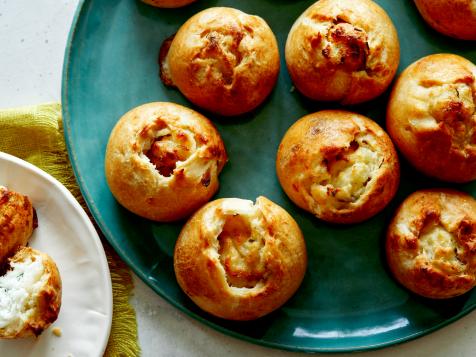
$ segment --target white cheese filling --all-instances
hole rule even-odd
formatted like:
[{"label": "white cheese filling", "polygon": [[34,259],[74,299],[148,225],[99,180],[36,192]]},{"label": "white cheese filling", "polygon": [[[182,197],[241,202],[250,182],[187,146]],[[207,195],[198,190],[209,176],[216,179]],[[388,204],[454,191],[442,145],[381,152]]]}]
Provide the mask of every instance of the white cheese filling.
[{"label": "white cheese filling", "polygon": [[0,328],[11,328],[15,329],[29,319],[34,312],[37,306],[37,294],[45,284],[48,276],[45,272],[41,256],[36,256],[32,257],[28,256],[24,261],[20,262],[11,263],[11,269],[4,275],[0,277]]}]

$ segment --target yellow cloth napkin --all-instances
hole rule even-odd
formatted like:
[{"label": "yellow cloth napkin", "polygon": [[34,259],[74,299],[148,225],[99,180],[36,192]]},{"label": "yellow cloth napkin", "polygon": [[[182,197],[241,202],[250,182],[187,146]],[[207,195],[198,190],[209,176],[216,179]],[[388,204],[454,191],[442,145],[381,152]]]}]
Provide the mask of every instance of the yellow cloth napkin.
[{"label": "yellow cloth napkin", "polygon": [[[46,171],[57,179],[70,190],[86,211],[91,216],[82,197],[70,165],[64,141],[61,114],[61,104],[53,103],[14,109],[0,110],[0,150],[18,157],[27,161]],[[129,299],[133,286],[131,276],[127,267],[102,237],[102,241],[104,246],[111,274],[113,293],[113,316],[111,333],[106,351],[104,356],[138,356],[140,352],[137,336],[137,324],[134,310],[129,303]]]}]

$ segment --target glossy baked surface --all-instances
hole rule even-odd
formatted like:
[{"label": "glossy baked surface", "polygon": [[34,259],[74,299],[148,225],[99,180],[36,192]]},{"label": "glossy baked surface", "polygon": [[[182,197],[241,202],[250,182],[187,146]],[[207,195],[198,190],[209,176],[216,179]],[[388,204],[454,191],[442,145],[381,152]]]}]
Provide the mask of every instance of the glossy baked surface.
[{"label": "glossy baked surface", "polygon": [[[284,46],[288,32],[295,20],[314,1],[256,0],[201,0],[188,7],[175,10],[157,9],[137,1],[85,0],[77,14],[66,53],[63,83],[63,104],[65,131],[72,161],[84,195],[103,232],[118,252],[140,277],[158,293],[184,312],[225,333],[264,345],[293,350],[326,352],[363,350],[382,347],[420,336],[446,324],[472,310],[476,303],[476,291],[448,301],[430,301],[411,294],[392,278],[386,264],[384,250],[385,230],[397,206],[410,193],[418,189],[437,186],[454,187],[475,195],[476,184],[450,185],[427,179],[402,160],[401,184],[396,197],[385,210],[367,222],[351,226],[329,225],[298,208],[287,198],[279,185],[275,172],[275,158],[279,142],[291,124],[304,115],[322,109],[339,107],[310,102],[294,90],[284,63]],[[215,197],[236,197],[254,200],[258,195],[264,195],[284,208],[295,218],[303,231],[307,243],[309,263],[307,274],[298,292],[284,307],[264,318],[248,323],[233,323],[214,318],[198,309],[180,289],[175,280],[172,255],[181,224],[157,224],[138,217],[126,211],[115,201],[106,184],[103,159],[109,134],[115,123],[126,111],[140,104],[157,100],[174,102],[194,108],[214,121],[224,140],[230,160],[220,176],[221,188]],[[157,55],[162,41],[175,32],[181,24],[193,14],[209,6],[234,6],[246,12],[264,17],[277,37],[281,56],[281,71],[276,88],[262,106],[248,115],[237,118],[219,118],[194,107],[176,90],[164,87],[158,76]],[[417,59],[431,53],[446,52],[457,53],[476,63],[476,46],[441,36],[425,24],[411,1],[379,0],[379,4],[388,12],[399,32],[401,51],[400,71]],[[382,127],[385,123],[385,109],[388,97],[387,91],[381,98],[350,109],[377,121]]]}]

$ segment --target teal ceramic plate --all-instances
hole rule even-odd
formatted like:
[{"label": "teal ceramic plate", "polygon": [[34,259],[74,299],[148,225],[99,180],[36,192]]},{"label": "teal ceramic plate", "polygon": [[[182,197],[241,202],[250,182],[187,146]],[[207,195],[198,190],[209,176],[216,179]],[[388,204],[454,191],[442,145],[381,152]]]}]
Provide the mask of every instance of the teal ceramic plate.
[{"label": "teal ceramic plate", "polygon": [[[301,116],[330,106],[309,102],[294,91],[283,61],[277,86],[267,101],[253,113],[234,119],[224,119],[208,115],[216,124],[225,142],[230,160],[220,177],[221,187],[216,197],[240,197],[254,200],[258,195],[264,195],[286,209],[297,221],[305,234],[309,257],[309,267],[303,283],[296,295],[281,309],[255,322],[240,323],[223,321],[200,311],[179,289],[173,273],[173,247],[182,224],[158,224],[134,216],[116,203],[106,184],[103,160],[109,133],[120,116],[133,107],[151,101],[170,101],[193,107],[178,91],[164,87],[158,77],[157,55],[161,42],[176,31],[184,21],[199,10],[212,6],[232,6],[263,17],[276,34],[282,55],[287,34],[296,17],[314,0],[200,0],[192,6],[175,10],[157,9],[133,0],[82,0],[74,21],[66,51],[63,81],[63,108],[65,132],[71,159],[84,196],[94,216],[108,240],[129,266],[155,291],[185,313],[227,334],[270,347],[311,352],[329,352],[365,350],[383,347],[418,337],[454,321],[473,309],[476,304],[476,291],[448,301],[431,301],[408,293],[391,278],[385,262],[383,248],[385,229],[397,205],[410,193],[421,188],[447,185],[426,179],[403,162],[401,186],[395,199],[382,213],[362,224],[350,226],[327,225],[294,206],[280,188],[275,173],[274,161],[278,145],[287,128]],[[410,0],[378,0],[394,21],[400,35],[402,57],[400,71],[418,58],[431,53],[446,52],[458,53],[476,63],[476,49],[474,43],[457,41],[439,35],[424,24]],[[380,98],[352,109],[384,125],[384,116],[388,93]],[[476,184],[456,186],[461,190],[476,194]]]}]

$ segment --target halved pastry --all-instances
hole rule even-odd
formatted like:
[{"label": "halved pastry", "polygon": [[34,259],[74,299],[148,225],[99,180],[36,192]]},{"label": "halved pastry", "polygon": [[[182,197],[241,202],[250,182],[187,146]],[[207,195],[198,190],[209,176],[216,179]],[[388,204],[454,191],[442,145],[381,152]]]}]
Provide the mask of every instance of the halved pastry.
[{"label": "halved pastry", "polygon": [[48,255],[28,247],[24,247],[19,250],[9,259],[6,272],[0,276],[0,338],[16,338],[40,335],[49,325],[57,319],[61,305],[61,279],[55,263]]}]

